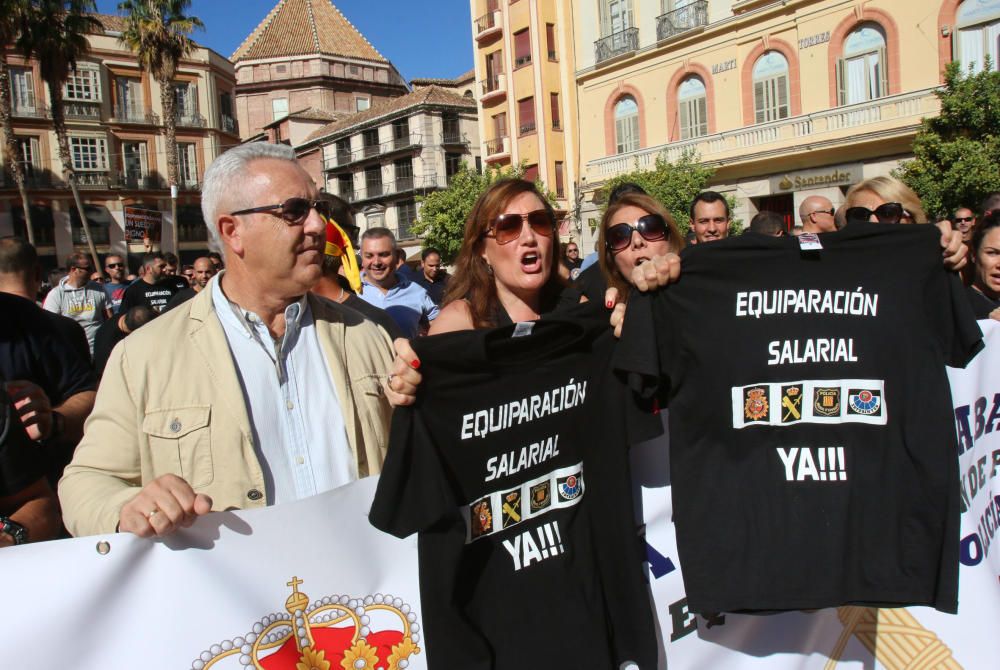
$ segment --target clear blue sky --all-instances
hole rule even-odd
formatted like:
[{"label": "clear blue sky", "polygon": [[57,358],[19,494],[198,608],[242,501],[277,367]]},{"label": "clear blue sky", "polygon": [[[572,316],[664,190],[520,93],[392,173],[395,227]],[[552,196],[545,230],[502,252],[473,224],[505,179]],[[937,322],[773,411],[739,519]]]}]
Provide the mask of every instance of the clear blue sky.
[{"label": "clear blue sky", "polygon": [[[473,68],[470,6],[467,0],[431,0],[427,3],[410,0],[334,0],[334,4],[373,45],[379,52],[393,63],[407,81],[414,78],[451,78]],[[279,0],[192,0],[190,13],[200,18],[206,29],[195,33],[194,39],[228,58]],[[101,13],[117,14],[118,0],[96,0]]]}]

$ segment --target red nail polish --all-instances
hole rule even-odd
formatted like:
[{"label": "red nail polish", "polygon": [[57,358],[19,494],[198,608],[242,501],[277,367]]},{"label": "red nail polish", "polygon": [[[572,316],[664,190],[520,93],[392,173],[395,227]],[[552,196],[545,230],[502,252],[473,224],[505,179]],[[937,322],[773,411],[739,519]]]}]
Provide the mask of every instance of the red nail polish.
[{"label": "red nail polish", "polygon": [[419,359],[414,359],[410,364],[413,369],[419,369],[420,365],[420,363]]},{"label": "red nail polish", "polygon": [[610,300],[606,301],[606,306],[608,309],[612,309],[614,306],[614,302]]}]

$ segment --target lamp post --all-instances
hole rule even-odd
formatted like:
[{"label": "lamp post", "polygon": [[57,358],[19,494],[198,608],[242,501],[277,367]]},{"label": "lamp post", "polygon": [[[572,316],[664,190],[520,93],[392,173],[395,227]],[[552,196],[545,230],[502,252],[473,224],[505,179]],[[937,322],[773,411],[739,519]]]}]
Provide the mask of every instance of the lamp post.
[{"label": "lamp post", "polygon": [[178,222],[177,217],[177,206],[178,188],[177,184],[171,184],[170,190],[171,194],[171,219],[172,223],[171,230],[171,235],[172,251],[179,257]]}]

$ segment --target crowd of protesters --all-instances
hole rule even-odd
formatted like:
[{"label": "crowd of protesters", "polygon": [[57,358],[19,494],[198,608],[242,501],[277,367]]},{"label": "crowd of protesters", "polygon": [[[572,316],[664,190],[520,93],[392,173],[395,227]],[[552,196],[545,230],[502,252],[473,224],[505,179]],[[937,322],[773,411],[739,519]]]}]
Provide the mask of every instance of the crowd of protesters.
[{"label": "crowd of protesters", "polygon": [[[710,190],[696,195],[687,212],[670,212],[635,184],[611,192],[595,253],[583,261],[576,240],[560,246],[555,211],[529,181],[503,180],[488,188],[468,216],[463,244],[449,274],[437,249],[424,249],[419,263],[409,263],[390,229],[373,228],[359,237],[350,206],[319,191],[287,146],[254,143],[224,153],[206,170],[201,203],[213,245],[222,250],[183,266],[173,253],[147,253],[131,275],[125,255],[109,253],[97,269],[85,254],[71,254],[63,268],[43,278],[35,249],[17,237],[0,239],[0,373],[6,389],[4,444],[0,452],[0,546],[73,535],[126,531],[145,536],[166,535],[212,510],[258,507],[306,497],[379,472],[385,453],[392,407],[412,403],[423,377],[406,338],[534,320],[564,306],[592,300],[609,310],[609,327],[620,329],[629,292],[655,289],[678,280],[684,244],[705,244],[728,237],[733,222],[727,198]],[[783,217],[762,211],[750,222],[747,234],[829,233],[856,223],[928,223],[918,197],[896,179],[874,178],[853,186],[839,210],[825,197],[806,197],[791,231]],[[977,317],[1000,319],[1000,193],[993,193],[978,207],[958,207],[949,221],[938,222],[945,266],[962,271]],[[360,292],[345,274],[344,249],[329,254],[328,222],[335,221],[360,252]],[[687,215],[691,235],[685,241],[675,217]],[[42,444],[26,454],[15,442]]]}]

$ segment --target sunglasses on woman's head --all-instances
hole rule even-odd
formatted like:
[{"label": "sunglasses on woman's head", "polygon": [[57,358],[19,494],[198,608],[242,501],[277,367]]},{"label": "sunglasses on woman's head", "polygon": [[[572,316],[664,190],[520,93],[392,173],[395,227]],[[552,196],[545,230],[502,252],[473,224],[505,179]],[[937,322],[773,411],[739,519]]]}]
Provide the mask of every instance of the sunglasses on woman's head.
[{"label": "sunglasses on woman's head", "polygon": [[633,232],[638,232],[643,239],[650,242],[664,239],[667,235],[667,226],[663,217],[657,214],[648,214],[637,219],[634,226],[627,223],[619,223],[608,228],[605,235],[606,244],[609,250],[615,253],[622,251],[630,245]]},{"label": "sunglasses on woman's head", "polygon": [[282,219],[290,225],[296,225],[302,223],[308,216],[311,209],[315,209],[322,216],[326,218],[332,218],[332,210],[331,203],[323,200],[311,200],[299,197],[292,197],[281,203],[239,210],[231,213],[232,216],[255,213],[270,213]]},{"label": "sunglasses on woman's head", "polygon": [[846,209],[846,218],[848,223],[860,223],[870,221],[871,216],[874,215],[879,223],[888,224],[898,224],[908,214],[900,203],[894,202],[882,204],[873,210],[863,207],[851,207]]},{"label": "sunglasses on woman's head", "polygon": [[518,239],[521,234],[524,220],[526,220],[534,233],[546,237],[551,237],[555,228],[554,221],[547,210],[542,209],[533,211],[523,215],[518,213],[501,214],[491,223],[484,236],[493,237],[498,244],[503,245]]}]

